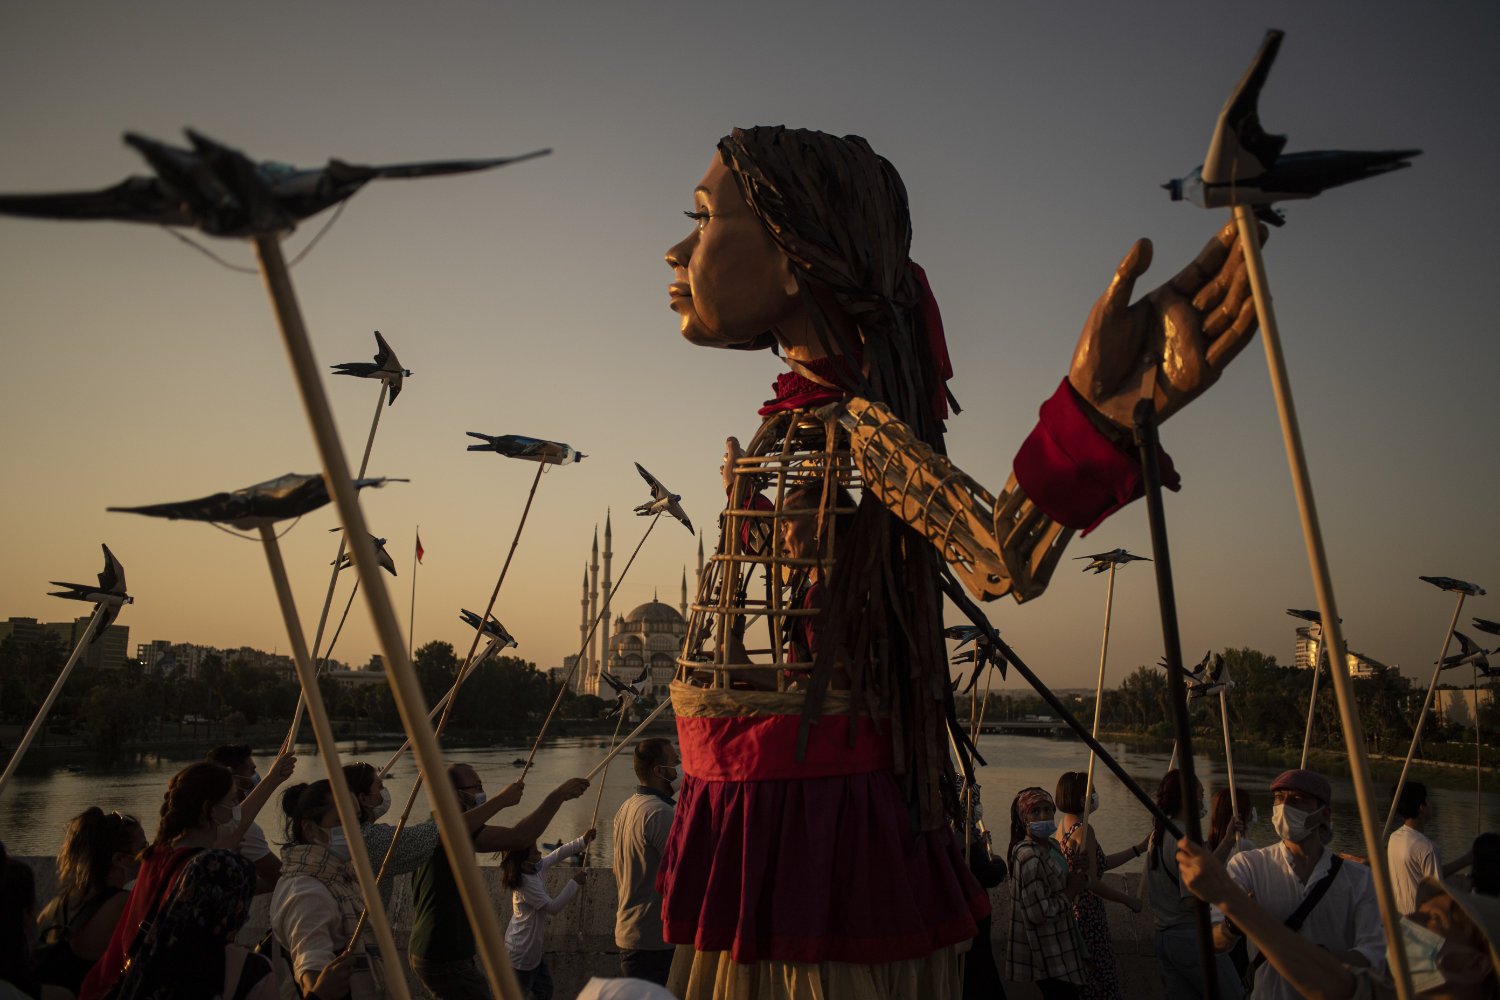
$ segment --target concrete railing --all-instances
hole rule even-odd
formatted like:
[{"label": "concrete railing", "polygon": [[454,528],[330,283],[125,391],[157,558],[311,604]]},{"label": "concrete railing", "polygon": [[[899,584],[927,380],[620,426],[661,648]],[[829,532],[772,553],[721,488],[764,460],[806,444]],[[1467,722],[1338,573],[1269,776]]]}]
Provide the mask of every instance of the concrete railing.
[{"label": "concrete railing", "polygon": [[[558,998],[573,998],[591,976],[619,976],[618,953],[613,936],[617,888],[610,869],[590,867],[586,884],[570,906],[548,920],[545,947]],[[1140,998],[1161,996],[1163,987],[1154,949],[1149,914],[1136,915],[1118,904],[1106,903],[1113,943],[1124,995]],[[990,893],[994,913],[992,942],[1002,977],[1009,928],[1010,904],[1007,882]],[[389,911],[396,940],[403,948],[409,937],[412,914],[410,876],[398,877]],[[53,858],[22,858],[35,872],[39,902],[52,896],[56,880]],[[510,893],[502,886],[498,867],[480,868],[503,923],[510,921]],[[241,941],[256,941],[266,932],[269,895],[258,896],[249,923],[241,935]],[[578,871],[575,867],[558,866],[546,873],[545,880],[554,894]],[[1139,875],[1105,875],[1108,884],[1133,895],[1138,891]],[[1025,998],[1037,996],[1033,986],[1005,983],[1008,997]],[[410,977],[414,996],[426,997],[425,991]]]}]

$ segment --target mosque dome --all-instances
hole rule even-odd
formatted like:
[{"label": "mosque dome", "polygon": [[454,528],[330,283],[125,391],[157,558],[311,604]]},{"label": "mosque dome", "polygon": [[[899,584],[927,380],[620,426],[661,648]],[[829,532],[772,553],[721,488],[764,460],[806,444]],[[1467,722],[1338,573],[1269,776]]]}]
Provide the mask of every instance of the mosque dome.
[{"label": "mosque dome", "polygon": [[684,620],[678,611],[656,599],[633,609],[626,617],[626,621],[630,623],[669,623],[684,624]]}]

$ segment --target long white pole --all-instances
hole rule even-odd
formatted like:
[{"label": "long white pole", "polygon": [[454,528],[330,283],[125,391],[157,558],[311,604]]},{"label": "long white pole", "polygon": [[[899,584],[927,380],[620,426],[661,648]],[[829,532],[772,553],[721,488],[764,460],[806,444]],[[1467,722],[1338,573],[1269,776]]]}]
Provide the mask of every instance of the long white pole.
[{"label": "long white pole", "polygon": [[1389,830],[1395,819],[1397,805],[1406,781],[1409,768],[1416,752],[1440,676],[1443,661],[1447,656],[1453,632],[1459,619],[1466,596],[1463,592],[1458,592],[1456,605],[1444,638],[1439,656],[1434,665],[1430,682],[1414,726],[1414,733],[1393,794],[1391,805],[1383,828]]},{"label": "long white pole", "polygon": [[[312,662],[317,663],[322,646],[322,640],[345,553],[346,539],[341,532],[324,602],[320,613],[311,651]],[[373,418],[368,435],[357,478],[365,477],[373,444],[386,398],[388,386],[382,380]],[[295,744],[300,728],[304,707],[303,697],[299,695],[292,721],[282,747],[283,753],[289,752]]]},{"label": "long white pole", "polygon": [[[1107,587],[1106,604],[1096,689],[1096,701],[1091,735],[1097,740],[1101,718],[1102,696],[1106,669],[1107,653],[1112,612],[1112,596],[1117,564],[1111,561]],[[1088,826],[1096,756],[1091,748],[1089,756],[1083,806],[1082,822],[1086,831]]]},{"label": "long white pole", "polygon": [[367,906],[372,912],[371,923],[380,952],[384,981],[391,994],[403,1000],[409,1000],[410,994],[390,924],[378,892],[378,886],[360,827],[359,810],[343,774],[335,737],[301,627],[274,526],[261,526],[260,534],[293,654],[293,659],[306,700],[318,748],[350,852],[350,859]]},{"label": "long white pole", "polygon": [[1394,973],[1394,981],[1399,1000],[1411,1000],[1413,991],[1400,931],[1401,914],[1395,905],[1382,831],[1377,825],[1374,789],[1364,745],[1364,734],[1348,671],[1341,668],[1346,661],[1345,648],[1322,536],[1270,292],[1260,251],[1258,224],[1249,206],[1236,204],[1234,212],[1255,305],[1299,511],[1304,540],[1316,590],[1330,661],[1338,667],[1331,671],[1342,722],[1342,728],[1367,851]]},{"label": "long white pole", "polygon": [[392,693],[407,733],[412,737],[419,771],[426,781],[442,841],[493,993],[503,1000],[521,1000],[521,991],[508,957],[501,928],[479,870],[455,789],[446,777],[441,750],[426,717],[422,691],[410,661],[357,496],[281,250],[278,235],[257,235],[254,242],[267,288],[320,457],[326,484],[338,511],[376,631]]},{"label": "long white pole", "polygon": [[47,717],[68,678],[79,660],[92,632],[98,625],[107,605],[102,602],[96,606],[87,626],[15,750],[0,777],[0,796],[15,772]]},{"label": "long white pole", "polygon": [[1313,728],[1320,674],[1322,669],[1322,661],[1325,648],[1321,641],[1321,627],[1320,637],[1314,641],[1314,653],[1312,665],[1312,671],[1313,675],[1309,705],[1305,727],[1304,740],[1299,768],[1306,769]]},{"label": "long white pole", "polygon": [[1227,686],[1219,688],[1219,697],[1226,758],[1226,766],[1232,815],[1232,819],[1235,825],[1235,839],[1237,843],[1240,838],[1238,828],[1239,818],[1230,731],[1230,722],[1227,706]]},{"label": "long white pole", "polygon": [[417,525],[414,534],[413,558],[411,566],[412,578],[411,577],[409,618],[407,631],[408,643],[408,656],[413,658],[414,642],[414,627],[416,581],[417,571],[420,564],[419,554],[420,525]]}]

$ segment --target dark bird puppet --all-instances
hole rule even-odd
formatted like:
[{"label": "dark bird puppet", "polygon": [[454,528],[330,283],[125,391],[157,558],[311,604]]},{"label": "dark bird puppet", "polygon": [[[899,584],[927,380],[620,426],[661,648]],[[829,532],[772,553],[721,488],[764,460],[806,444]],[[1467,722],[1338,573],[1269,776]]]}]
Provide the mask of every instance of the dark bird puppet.
[{"label": "dark bird puppet", "polygon": [[513,434],[493,436],[477,432],[466,432],[468,436],[478,439],[485,443],[468,445],[467,451],[493,451],[503,456],[549,464],[563,465],[580,461],[587,457],[567,444]]},{"label": "dark bird puppet", "polygon": [[[1322,622],[1321,611],[1313,609],[1294,609],[1288,608],[1285,613],[1290,616],[1321,625]],[[1339,624],[1342,624],[1342,618],[1339,618]]]},{"label": "dark bird puppet", "polygon": [[298,222],[351,197],[371,180],[415,178],[485,170],[547,154],[545,149],[513,157],[369,166],[350,164],[334,158],[320,168],[297,168],[282,163],[253,161],[242,153],[189,129],[185,132],[192,148],[180,148],[130,132],[123,139],[146,159],[156,176],[132,176],[117,185],[97,191],[0,196],[0,214],[29,217],[76,220],[110,220],[196,228],[214,236],[245,237],[290,232]]},{"label": "dark bird puppet", "polygon": [[615,691],[617,700],[617,711],[625,712],[634,704],[648,709],[655,707],[656,700],[648,694],[650,667],[647,663],[637,676],[628,681],[617,678],[606,671],[601,671],[599,677]]},{"label": "dark bird puppet", "polygon": [[1441,663],[1441,669],[1449,669],[1460,666],[1472,664],[1482,675],[1489,677],[1498,671],[1493,670],[1488,659],[1488,653],[1495,650],[1486,651],[1463,633],[1455,630],[1452,635],[1459,641],[1460,651],[1444,658]]},{"label": "dark bird puppet", "polygon": [[[376,558],[380,567],[394,577],[398,575],[394,561],[385,547],[387,539],[381,538],[371,535],[370,539],[375,551]],[[346,552],[337,561],[339,572],[352,565],[352,555]],[[343,530],[335,527],[334,531]]]},{"label": "dark bird puppet", "polygon": [[1092,570],[1097,575],[1106,571],[1113,565],[1122,565],[1131,561],[1152,561],[1147,557],[1134,556],[1121,547],[1107,552],[1090,555],[1075,557],[1076,560],[1090,560],[1089,564],[1083,568],[1085,572]]},{"label": "dark bird puppet", "polygon": [[635,507],[634,511],[641,516],[650,516],[667,513],[680,522],[693,534],[694,530],[688,517],[680,504],[681,496],[670,492],[666,487],[639,464],[635,463],[636,469],[652,490],[652,500]]},{"label": "dark bird puppet", "polygon": [[1500,635],[1500,622],[1499,622],[1476,617],[1472,619],[1472,627],[1480,631],[1491,634]]},{"label": "dark bird puppet", "polygon": [[[330,499],[322,474],[289,474],[231,492],[222,492],[191,500],[133,507],[108,507],[109,511],[135,513],[156,517],[214,522],[247,531],[306,514],[327,504]],[[380,477],[353,480],[354,488],[379,487],[388,482],[403,482],[407,480]]]},{"label": "dark bird puppet", "polygon": [[1485,589],[1475,584],[1445,576],[1420,576],[1419,579],[1446,591],[1461,593],[1470,596],[1483,596],[1487,593]]},{"label": "dark bird puppet", "polygon": [[336,374],[381,380],[387,387],[387,406],[392,405],[396,397],[401,391],[405,377],[411,376],[413,372],[402,367],[394,352],[378,330],[373,332],[377,343],[377,351],[372,362],[361,362],[341,363],[330,366]]},{"label": "dark bird puppet", "polygon": [[[1191,669],[1184,669],[1184,677],[1190,698],[1195,700],[1217,694],[1220,690],[1232,688],[1233,684],[1229,677],[1226,660],[1221,653],[1208,652],[1200,663]],[[1164,658],[1158,661],[1158,665],[1164,669],[1170,669]]]},{"label": "dark bird puppet", "polygon": [[518,647],[518,643],[503,625],[493,615],[489,615],[482,622],[479,615],[467,609],[461,609],[460,618],[472,628],[480,631],[484,637],[491,640],[497,649],[512,648]]},{"label": "dark bird puppet", "polygon": [[103,570],[99,573],[97,586],[55,581],[50,581],[51,585],[66,588],[58,592],[50,592],[49,596],[82,601],[103,606],[105,610],[89,638],[90,643],[96,642],[117,617],[122,606],[133,602],[133,598],[127,594],[125,576],[122,564],[106,545],[101,545],[105,561]]},{"label": "dark bird puppet", "polygon": [[1185,199],[1208,209],[1241,204],[1254,206],[1258,218],[1277,226],[1285,220],[1268,206],[1277,202],[1315,197],[1325,190],[1411,166],[1409,160],[1422,152],[1413,148],[1379,151],[1321,150],[1284,154],[1287,136],[1267,134],[1257,114],[1259,97],[1284,36],[1282,31],[1268,32],[1259,51],[1221,111],[1204,163],[1183,177],[1163,184],[1173,201]]}]

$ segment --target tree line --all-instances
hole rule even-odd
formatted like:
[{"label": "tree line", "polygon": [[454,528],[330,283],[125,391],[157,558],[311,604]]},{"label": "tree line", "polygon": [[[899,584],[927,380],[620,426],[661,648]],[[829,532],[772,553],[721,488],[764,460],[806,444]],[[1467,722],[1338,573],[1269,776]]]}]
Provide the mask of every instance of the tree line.
[{"label": "tree line", "polygon": [[[210,653],[193,672],[156,673],[130,661],[121,669],[76,668],[49,715],[47,734],[75,738],[101,753],[114,753],[130,745],[199,737],[200,726],[230,736],[262,724],[289,722],[301,690],[298,683],[281,672]],[[531,662],[502,655],[489,660],[465,682],[451,716],[449,730],[490,731],[523,729],[540,720],[557,696],[558,686]],[[24,726],[30,722],[70,653],[56,635],[44,633],[22,639],[13,635],[0,642],[0,722]],[[388,684],[346,684],[323,676],[318,683],[330,716],[345,732],[355,727],[365,732],[398,732],[403,728]],[[450,689],[461,662],[450,642],[432,641],[415,651],[413,664],[429,710]],[[562,719],[598,719],[611,705],[598,697],[568,692],[558,710]]]},{"label": "tree line", "polygon": [[[1302,747],[1313,671],[1277,663],[1275,657],[1247,647],[1222,651],[1233,683],[1226,698],[1233,741],[1273,749],[1297,749]],[[1368,677],[1351,678],[1369,753],[1405,756],[1426,690],[1426,678],[1418,684],[1389,666]],[[1101,731],[1173,739],[1172,714],[1166,671],[1158,666],[1140,666],[1103,695],[1100,717]],[[1466,701],[1454,713],[1453,720],[1433,714],[1424,726],[1422,755],[1427,759],[1474,763],[1474,721]],[[1327,663],[1321,669],[1314,723],[1314,746],[1343,750],[1342,727]],[[1189,701],[1194,732],[1205,737],[1204,750],[1222,745],[1219,698],[1215,696]],[[1054,714],[1038,696],[1027,694],[991,697],[987,718],[1019,718],[1029,715],[1049,716]],[[1478,711],[1483,744],[1500,765],[1500,747],[1491,746],[1500,730],[1500,690],[1481,677],[1481,699],[1487,688],[1492,696]],[[1069,709],[1087,725],[1093,718],[1095,697],[1092,692],[1074,697]],[[1468,667],[1443,675],[1440,684],[1468,689]]]}]

